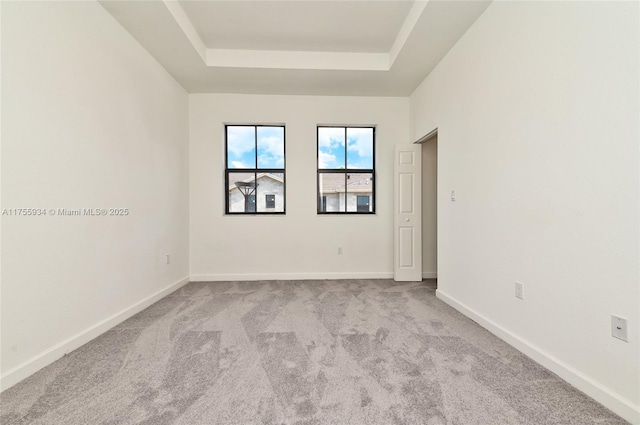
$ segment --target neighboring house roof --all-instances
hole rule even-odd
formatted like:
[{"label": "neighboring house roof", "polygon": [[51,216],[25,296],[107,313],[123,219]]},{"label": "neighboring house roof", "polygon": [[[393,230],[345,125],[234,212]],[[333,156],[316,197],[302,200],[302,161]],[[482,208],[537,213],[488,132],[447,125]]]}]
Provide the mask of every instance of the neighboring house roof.
[{"label": "neighboring house roof", "polygon": [[[364,174],[358,173],[349,173],[347,176],[347,191],[350,193],[360,192],[358,193],[369,193],[373,191],[372,174],[368,173]],[[341,173],[320,173],[320,184],[321,192],[324,194],[332,192],[335,193],[341,193],[345,192],[345,175]]]},{"label": "neighboring house roof", "polygon": [[[256,179],[256,175],[253,173],[238,173],[234,172],[229,174],[229,178],[234,180],[234,182],[230,182],[229,189],[227,190],[231,191],[235,189],[238,189],[235,182],[242,182],[247,183],[252,182]],[[269,178],[276,181],[280,183],[284,183],[283,174],[279,173],[277,174],[267,173],[257,173],[257,181],[264,178]]]},{"label": "neighboring house roof", "polygon": [[[350,193],[371,193],[373,189],[372,175],[369,173],[365,174],[357,173],[349,173],[347,176],[347,191]],[[345,175],[342,173],[320,173],[321,192],[325,194],[328,193],[345,193]],[[237,190],[235,182],[249,183],[254,181],[256,177],[254,173],[242,173],[234,172],[229,176],[234,182],[230,182],[229,191]],[[280,183],[284,183],[283,174],[261,173],[257,173],[257,181],[265,178],[269,178]]]}]

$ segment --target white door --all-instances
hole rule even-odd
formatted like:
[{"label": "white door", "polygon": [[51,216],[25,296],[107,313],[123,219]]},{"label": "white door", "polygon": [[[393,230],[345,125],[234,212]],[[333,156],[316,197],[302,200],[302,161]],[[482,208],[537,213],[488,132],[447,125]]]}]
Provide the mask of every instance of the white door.
[{"label": "white door", "polygon": [[394,179],[395,201],[394,248],[394,281],[422,281],[422,257],[421,200],[421,150],[422,146],[418,144],[396,145],[395,158],[395,174]]}]

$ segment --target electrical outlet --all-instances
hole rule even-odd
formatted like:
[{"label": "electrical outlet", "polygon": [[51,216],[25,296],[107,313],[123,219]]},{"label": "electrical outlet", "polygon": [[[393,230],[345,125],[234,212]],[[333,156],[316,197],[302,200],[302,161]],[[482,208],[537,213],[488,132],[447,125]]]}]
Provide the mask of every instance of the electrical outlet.
[{"label": "electrical outlet", "polygon": [[516,281],[515,284],[515,297],[519,299],[524,299],[524,284]]},{"label": "electrical outlet", "polygon": [[166,264],[169,265],[170,263],[170,254],[166,254]]},{"label": "electrical outlet", "polygon": [[338,246],[337,250],[337,254],[340,255],[344,254],[343,253],[343,248],[340,246]]},{"label": "electrical outlet", "polygon": [[623,341],[628,342],[627,335],[627,320],[615,315],[611,315],[611,328],[612,336]]}]

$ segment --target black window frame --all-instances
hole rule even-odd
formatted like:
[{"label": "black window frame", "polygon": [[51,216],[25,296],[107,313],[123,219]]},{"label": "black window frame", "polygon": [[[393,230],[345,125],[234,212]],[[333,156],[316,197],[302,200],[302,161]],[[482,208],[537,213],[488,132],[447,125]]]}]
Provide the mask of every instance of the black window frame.
[{"label": "black window frame", "polygon": [[[224,178],[225,188],[224,192],[225,200],[225,215],[282,215],[286,214],[286,126],[283,124],[224,124],[224,145],[225,165]],[[237,172],[254,173],[254,182],[257,181],[258,174],[267,173],[282,174],[283,178],[283,207],[282,211],[257,211],[257,189],[252,195],[256,201],[255,205],[256,211],[229,211],[229,189],[230,185],[229,177],[230,173],[239,173]],[[255,168],[229,168],[228,137],[228,131],[229,127],[254,127],[255,137]],[[282,168],[258,168],[258,127],[281,127],[283,130],[283,154],[284,164]]]},{"label": "black window frame", "polygon": [[[376,176],[375,172],[376,162],[376,126],[372,125],[316,125],[316,150],[317,182],[316,186],[317,214],[322,215],[346,214],[365,215],[376,214],[375,203],[377,198],[376,193]],[[333,168],[335,169],[320,168],[320,158],[319,133],[321,128],[344,128],[345,134],[345,145],[344,168]],[[368,128],[372,129],[372,169],[359,169],[347,168],[348,162],[348,146],[347,131],[351,128]],[[348,204],[347,200],[348,188],[348,180],[350,174],[371,174],[372,189],[370,197],[371,207],[371,211],[348,211]],[[320,174],[345,174],[345,211],[326,211],[326,196],[322,195],[320,189]],[[325,199],[323,204],[322,196]]]}]

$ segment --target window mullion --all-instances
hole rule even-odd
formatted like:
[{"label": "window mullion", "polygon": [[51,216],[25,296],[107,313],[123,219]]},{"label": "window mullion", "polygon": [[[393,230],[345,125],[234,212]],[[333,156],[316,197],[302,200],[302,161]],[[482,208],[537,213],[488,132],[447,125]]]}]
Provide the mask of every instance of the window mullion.
[{"label": "window mullion", "polygon": [[348,167],[349,165],[347,161],[347,147],[348,143],[347,136],[347,128],[345,125],[344,130],[344,165],[345,173],[344,180],[345,178],[344,191],[344,212],[346,213],[348,210],[348,192],[347,194],[348,189],[347,185],[348,175]]}]

